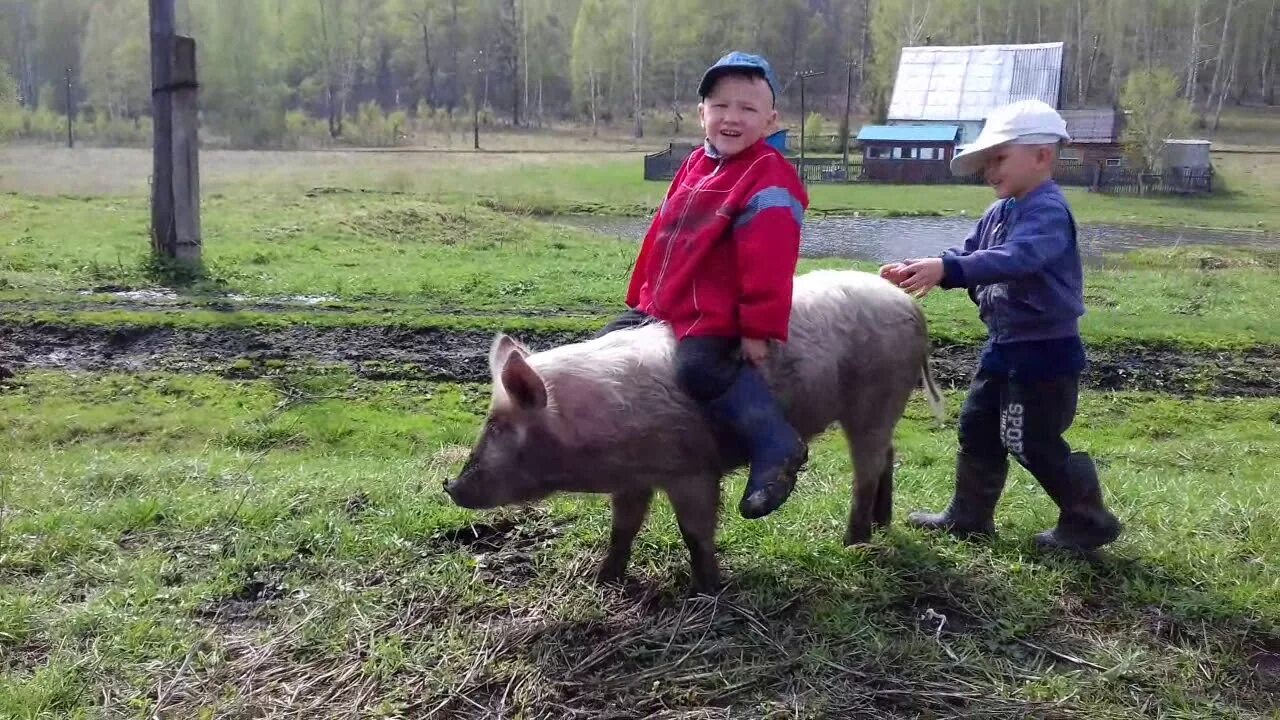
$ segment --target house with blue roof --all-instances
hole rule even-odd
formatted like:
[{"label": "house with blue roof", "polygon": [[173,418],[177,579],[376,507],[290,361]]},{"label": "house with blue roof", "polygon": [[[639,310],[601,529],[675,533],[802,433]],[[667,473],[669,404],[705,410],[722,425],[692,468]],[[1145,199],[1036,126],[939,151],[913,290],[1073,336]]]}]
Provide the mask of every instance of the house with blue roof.
[{"label": "house with blue roof", "polygon": [[960,125],[931,124],[927,125],[866,125],[859,130],[857,140],[862,149],[862,179],[883,182],[916,184],[947,181],[951,176],[949,164],[956,151],[961,132]]}]

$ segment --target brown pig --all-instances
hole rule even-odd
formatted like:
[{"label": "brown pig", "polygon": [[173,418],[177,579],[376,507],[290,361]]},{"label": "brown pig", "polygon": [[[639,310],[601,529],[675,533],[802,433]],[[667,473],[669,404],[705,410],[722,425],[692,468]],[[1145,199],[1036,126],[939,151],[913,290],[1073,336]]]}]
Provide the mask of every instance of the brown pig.
[{"label": "brown pig", "polygon": [[[674,377],[674,336],[665,324],[655,323],[534,354],[504,334],[495,338],[489,357],[493,389],[488,419],[459,476],[443,488],[463,508],[482,509],[536,501],[558,491],[611,494],[612,526],[609,548],[596,574],[602,580],[618,580],[625,574],[634,538],[643,524],[655,489],[661,489],[669,498],[691,558],[694,582],[698,591],[712,592],[721,584],[714,545],[721,477],[746,463],[745,453],[716,433],[697,405],[680,390]],[[792,424],[807,442],[838,422],[848,439],[854,470],[853,496],[844,542],[847,546],[869,541],[873,528],[888,525],[892,510],[893,433],[912,391],[921,381],[934,414],[942,419],[942,401],[932,377],[926,322],[920,307],[906,294],[876,275],[857,271],[816,271],[796,277],[789,341],[772,349],[764,374]]]}]

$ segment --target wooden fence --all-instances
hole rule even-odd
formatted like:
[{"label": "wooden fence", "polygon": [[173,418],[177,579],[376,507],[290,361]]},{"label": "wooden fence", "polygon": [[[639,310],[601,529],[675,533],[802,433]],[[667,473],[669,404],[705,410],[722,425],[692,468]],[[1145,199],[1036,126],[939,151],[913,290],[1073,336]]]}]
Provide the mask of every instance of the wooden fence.
[{"label": "wooden fence", "polygon": [[[1059,164],[1054,171],[1054,178],[1060,185],[1087,188],[1093,191],[1112,194],[1194,194],[1213,192],[1214,169],[1173,168],[1161,173],[1149,173],[1131,169],[1093,165],[1073,165]],[[841,158],[805,158],[803,164],[797,156],[789,159],[805,183],[936,184],[985,185],[982,175],[933,177],[922,180],[911,173],[904,172],[899,181],[869,178],[859,156],[853,155],[847,167]],[[693,147],[676,145],[644,157],[644,176],[646,180],[670,180]]]}]

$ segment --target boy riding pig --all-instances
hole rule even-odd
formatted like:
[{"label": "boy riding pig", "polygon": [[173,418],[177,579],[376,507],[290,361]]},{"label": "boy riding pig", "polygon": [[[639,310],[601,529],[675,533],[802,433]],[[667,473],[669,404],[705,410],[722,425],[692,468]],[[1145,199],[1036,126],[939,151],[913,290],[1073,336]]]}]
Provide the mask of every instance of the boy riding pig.
[{"label": "boy riding pig", "polygon": [[642,243],[625,299],[629,309],[599,333],[659,321],[670,324],[677,338],[676,369],[679,386],[703,407],[710,420],[737,440],[750,460],[750,477],[738,508],[744,518],[760,518],[778,508],[788,497],[808,456],[807,446],[789,424],[760,371],[770,354],[770,343],[787,341],[794,275],[798,261],[801,225],[809,199],[795,168],[764,139],[776,122],[777,77],[764,57],[731,51],[706,70],[700,82],[698,110],[706,141],[680,166]]}]

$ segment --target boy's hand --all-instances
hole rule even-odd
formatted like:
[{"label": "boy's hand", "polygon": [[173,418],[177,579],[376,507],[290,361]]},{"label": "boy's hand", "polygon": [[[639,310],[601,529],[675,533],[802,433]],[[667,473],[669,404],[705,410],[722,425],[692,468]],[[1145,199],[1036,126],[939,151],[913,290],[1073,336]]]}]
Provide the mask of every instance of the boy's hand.
[{"label": "boy's hand", "polygon": [[944,265],[941,258],[927,258],[909,262],[899,270],[902,279],[897,283],[903,290],[918,298],[923,298],[936,286],[942,281],[945,275]]},{"label": "boy's hand", "polygon": [[897,263],[892,263],[881,266],[879,270],[879,276],[889,281],[895,285],[900,285],[906,276],[903,273],[904,263],[899,262]]},{"label": "boy's hand", "polygon": [[743,338],[741,343],[742,353],[745,359],[753,366],[760,367],[764,365],[767,360],[769,352],[768,340],[749,338]]}]

